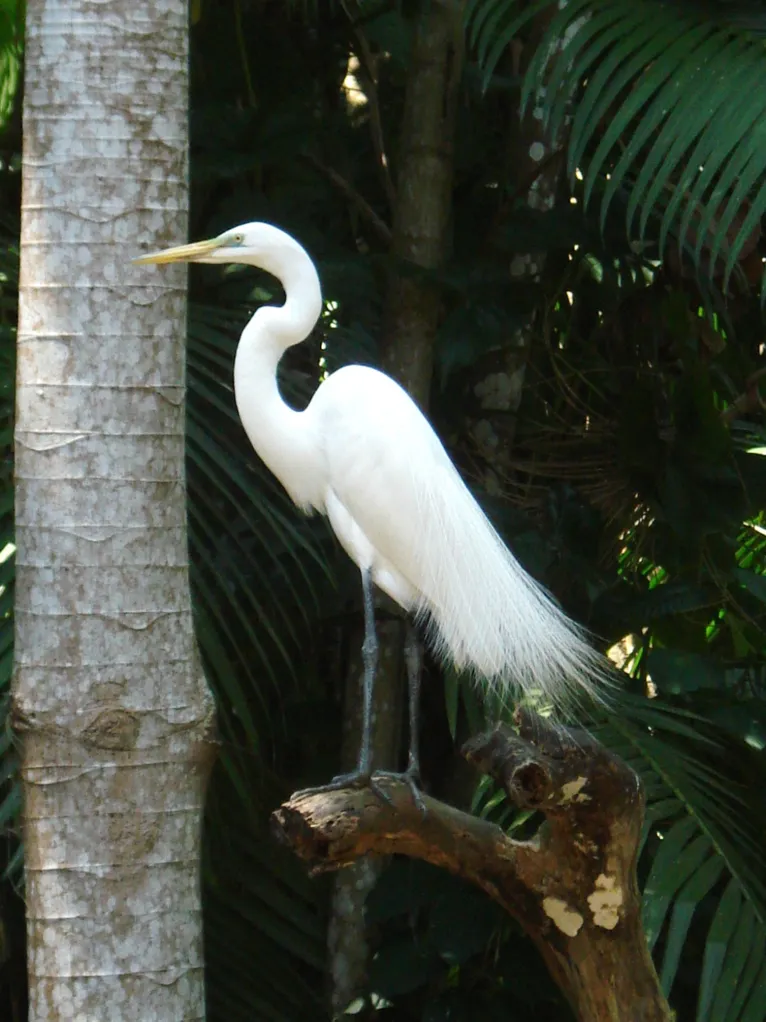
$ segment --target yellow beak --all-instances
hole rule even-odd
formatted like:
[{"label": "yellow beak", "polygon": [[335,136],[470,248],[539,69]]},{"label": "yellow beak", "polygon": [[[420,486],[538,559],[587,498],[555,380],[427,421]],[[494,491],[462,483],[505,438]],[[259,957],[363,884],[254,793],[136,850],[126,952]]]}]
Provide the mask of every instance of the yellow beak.
[{"label": "yellow beak", "polygon": [[174,262],[193,262],[200,258],[203,258],[220,246],[221,242],[219,238],[214,238],[190,244],[171,248],[141,256],[133,259],[132,264],[162,264]]}]

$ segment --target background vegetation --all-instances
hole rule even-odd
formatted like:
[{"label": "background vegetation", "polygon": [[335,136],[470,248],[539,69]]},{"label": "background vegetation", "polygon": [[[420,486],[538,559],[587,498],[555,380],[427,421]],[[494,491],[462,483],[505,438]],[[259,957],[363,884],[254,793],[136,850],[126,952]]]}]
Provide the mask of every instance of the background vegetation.
[{"label": "background vegetation", "polygon": [[[439,270],[417,273],[442,299],[429,408],[438,431],[517,555],[596,636],[626,670],[625,694],[615,711],[592,726],[643,775],[650,804],[640,868],[646,924],[662,980],[681,1019],[756,1022],[766,1017],[766,802],[764,672],[766,664],[766,439],[759,385],[763,364],[761,219],[764,202],[764,16],[759,5],[691,4],[658,0],[571,0],[565,5],[473,0],[460,10],[466,41],[458,82],[449,258]],[[199,267],[192,272],[188,368],[189,525],[198,636],[221,716],[224,750],[208,801],[205,884],[210,1019],[301,1019],[325,1013],[327,890],[274,846],[264,828],[270,809],[295,786],[329,777],[337,763],[345,670],[358,617],[358,580],[321,521],[301,520],[250,450],[237,420],[231,392],[231,363],[239,332],[254,307],[281,297],[275,281],[246,270]],[[391,199],[380,163],[381,138],[395,183],[414,28],[423,11],[417,0],[292,5],[261,0],[197,0],[192,5],[192,238],[205,237],[250,218],[273,221],[299,237],[317,261],[327,303],[314,339],[284,360],[283,390],[299,406],[331,368],[349,361],[378,363],[388,274],[403,267],[390,255]],[[521,933],[478,893],[419,863],[393,861],[369,899],[367,917],[374,952],[367,996],[354,1009],[398,1019],[569,1019],[569,1014]],[[8,0],[0,8],[0,365],[0,716],[0,860],[0,1016],[24,1019],[24,942],[15,758],[7,718],[12,646],[12,391],[20,163],[18,11]],[[516,827],[501,798],[456,770],[454,742],[481,724],[482,710],[462,680],[428,663],[424,691],[426,784],[441,794]],[[556,193],[553,208],[533,208],[518,152],[520,104],[558,142],[537,168]],[[513,275],[511,267],[532,254],[539,272]],[[493,390],[519,399],[486,399]]]}]

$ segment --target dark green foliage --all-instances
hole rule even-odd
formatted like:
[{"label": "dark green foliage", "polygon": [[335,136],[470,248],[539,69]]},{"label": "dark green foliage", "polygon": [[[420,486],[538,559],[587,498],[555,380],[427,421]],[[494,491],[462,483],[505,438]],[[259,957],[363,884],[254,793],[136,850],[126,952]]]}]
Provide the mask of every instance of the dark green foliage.
[{"label": "dark green foliage", "polygon": [[518,0],[471,0],[467,8],[472,37],[488,82],[515,36],[526,34],[533,19],[543,14],[548,26],[525,77],[521,102],[540,106],[552,138],[567,135],[567,165],[570,175],[584,168],[584,201],[599,194],[602,225],[612,202],[625,197],[628,230],[640,239],[659,237],[660,252],[672,236],[680,252],[687,252],[698,271],[713,265],[727,279],[758,240],[766,199],[760,156],[764,144],[761,81],[766,59],[758,33],[766,24],[762,10],[751,5],[745,20],[737,3],[698,4],[657,0],[573,0],[556,6],[551,0],[523,3]]},{"label": "dark green foliage", "polygon": [[536,1018],[569,1020],[566,1007],[537,956],[514,923],[484,893],[422,862],[395,859],[368,900],[367,918],[376,947],[369,980],[376,996],[393,1003],[385,1010],[387,1017],[442,1019],[472,1019],[480,1017],[522,1019],[532,1010]]},{"label": "dark green foliage", "polygon": [[[751,689],[762,664],[759,550],[752,550],[764,485],[763,458],[745,452],[759,444],[757,419],[722,425],[720,411],[737,397],[756,364],[758,336],[740,329],[726,333],[699,313],[706,303],[678,276],[665,276],[627,245],[623,200],[601,227],[572,206],[544,215],[513,204],[500,213],[498,205],[514,187],[495,149],[508,92],[481,97],[473,72],[465,75],[465,119],[458,138],[454,259],[434,280],[444,290],[445,314],[439,341],[434,413],[445,436],[462,437],[473,408],[461,378],[538,308],[548,307],[548,342],[534,346],[517,435],[519,462],[537,465],[533,478],[546,494],[520,513],[503,500],[486,505],[525,563],[604,639],[639,636],[633,655],[636,692],[649,674],[665,701],[648,713],[639,701],[626,705],[604,736],[640,770],[650,794],[650,821],[642,866],[649,923],[665,985],[681,1005],[699,1002],[701,1017],[736,1019],[752,1000],[764,952],[737,934],[762,932],[762,863],[753,814],[764,809],[743,787],[752,769],[764,772],[756,746],[762,717],[760,691]],[[349,45],[344,23],[333,14],[307,26],[271,11],[271,32],[252,40],[259,109],[226,123],[231,143],[205,138],[204,151],[229,154],[231,145],[253,147],[238,168],[228,160],[216,175],[210,161],[200,163],[194,201],[203,193],[208,220],[194,224],[197,237],[252,215],[268,217],[295,230],[317,258],[334,319],[322,330],[328,368],[352,359],[374,361],[385,256],[374,229],[303,157],[307,153],[328,159],[384,218],[388,216],[363,118],[340,109],[339,62],[332,55]],[[477,894],[442,876],[443,900],[405,879],[418,865],[404,864],[385,875],[369,907],[376,952],[370,986],[389,1003],[385,1014],[418,1017],[567,1017],[544,981],[533,984],[529,968],[512,974],[504,963],[530,954],[521,937],[482,902],[492,924],[480,940]],[[319,625],[308,684],[310,717],[297,693],[287,721],[301,736],[287,746],[293,753],[310,744],[319,777],[332,769],[320,750],[334,743],[305,731],[328,729],[333,714],[319,711],[323,699],[338,700],[337,624],[344,601],[333,601],[328,627]],[[289,44],[313,70],[316,58],[326,74],[278,96],[270,61]],[[508,284],[507,264],[515,252],[548,252],[550,273],[537,286]],[[394,163],[400,82],[395,64],[381,83],[382,109]],[[447,719],[453,732],[464,718],[459,686],[448,685]],[[246,282],[237,274],[220,284],[219,299],[231,301],[235,282],[245,296]],[[259,134],[277,123],[279,145],[257,149]],[[588,465],[588,472],[556,478],[562,454],[571,466]],[[308,376],[314,371],[302,351],[290,353],[291,365]],[[702,719],[669,712],[669,703],[696,708],[699,699]],[[390,9],[387,29],[405,34],[405,18]],[[219,981],[238,986],[235,974],[211,973],[212,1001]],[[716,992],[725,980],[736,993],[727,1003]],[[476,916],[477,930],[463,933],[458,920]],[[296,613],[306,602],[305,589],[292,593]],[[660,847],[676,869],[663,871]],[[721,797],[740,784],[741,799]],[[346,601],[356,599],[352,572]],[[466,946],[448,946],[458,931]]]},{"label": "dark green foliage", "polygon": [[20,83],[23,28],[25,5],[21,0],[1,0],[0,5],[0,130],[5,127],[16,106],[17,94]]},{"label": "dark green foliage", "polygon": [[[647,930],[664,986],[682,1019],[759,1022],[766,1016],[765,784],[766,444],[758,387],[762,337],[760,297],[748,283],[760,279],[762,89],[743,87],[763,70],[763,47],[736,22],[657,0],[572,0],[563,8],[504,0],[474,0],[467,6],[472,40],[460,85],[451,258],[438,273],[419,274],[443,296],[432,400],[433,421],[521,561],[607,646],[624,639],[626,690],[608,719],[591,722],[601,738],[641,773],[649,808],[640,870]],[[204,868],[210,1020],[320,1018],[326,1010],[324,969],[327,890],[273,844],[264,824],[270,810],[297,785],[327,778],[337,766],[343,678],[358,612],[358,578],[321,521],[301,519],[250,449],[234,409],[230,372],[238,333],[258,304],[280,300],[280,287],[264,274],[200,267],[192,270],[188,360],[189,533],[197,635],[219,708],[223,745],[208,801]],[[394,180],[415,2],[278,4],[251,0],[201,1],[192,8],[192,237],[205,237],[247,219],[267,219],[297,234],[318,262],[328,307],[312,341],[289,352],[282,369],[283,392],[300,407],[326,372],[349,361],[376,362],[390,261],[384,234],[392,219],[367,106],[349,106],[341,88],[360,26],[378,63],[377,110]],[[364,1014],[426,1021],[512,1019],[563,1022],[571,1017],[522,932],[481,894],[422,864],[394,861],[367,905],[374,960]],[[13,558],[0,563],[0,856],[9,871],[0,899],[0,988],[22,952],[18,930],[15,754],[7,725]],[[455,740],[483,725],[484,709],[464,679],[429,662],[424,693],[426,780],[449,799]],[[563,142],[570,179],[551,213],[526,208],[507,139],[521,98],[537,106]],[[0,254],[0,403],[3,457],[0,493],[0,551],[12,537],[11,440],[15,254],[12,225]],[[481,409],[474,390],[521,327],[533,324],[519,415]],[[549,40],[586,14],[585,31],[543,71],[546,38],[522,85],[508,54],[508,38],[549,7]],[[525,836],[537,821],[513,814],[502,794],[481,782],[472,809]],[[492,464],[477,447],[473,426],[483,417],[514,435],[511,460]],[[547,257],[540,280],[512,281],[507,270],[514,256],[533,252]],[[0,220],[17,222],[17,175],[10,152],[3,167],[16,181],[0,190]],[[543,73],[552,76],[545,100],[533,96]],[[490,497],[477,485],[488,473],[497,483]]]}]

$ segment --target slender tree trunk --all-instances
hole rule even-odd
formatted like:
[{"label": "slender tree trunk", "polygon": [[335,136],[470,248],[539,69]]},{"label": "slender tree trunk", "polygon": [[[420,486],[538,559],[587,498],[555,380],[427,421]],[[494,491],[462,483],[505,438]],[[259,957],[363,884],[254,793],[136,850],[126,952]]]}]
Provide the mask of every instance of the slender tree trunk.
[{"label": "slender tree trunk", "polygon": [[[507,344],[491,352],[477,364],[474,390],[482,415],[470,427],[472,445],[481,455],[485,463],[484,487],[491,493],[503,492],[501,480],[510,474],[518,413],[523,397],[527,366],[535,331],[535,321],[533,315],[509,337]],[[552,139],[543,124],[539,101],[545,93],[546,81],[540,81],[536,101],[529,104],[523,117],[519,115],[519,95],[514,95],[509,127],[508,163],[514,170],[516,188],[514,197],[536,213],[553,211],[564,165],[563,148],[565,137]],[[516,74],[524,74],[557,9],[548,6],[530,22],[525,45],[512,43]],[[546,256],[544,252],[515,253],[509,267],[511,280],[518,285],[528,281],[532,287],[539,282],[545,268]],[[571,40],[571,36],[556,41],[549,49],[550,58],[564,51]],[[569,132],[569,117],[564,122],[562,136]],[[505,212],[514,213],[514,203],[506,203]],[[560,0],[558,8],[566,6],[569,0]],[[504,217],[498,216],[498,227]]]},{"label": "slender tree trunk", "polygon": [[[451,0],[426,0],[417,25],[406,91],[401,136],[401,164],[398,168],[391,253],[400,260],[428,269],[436,269],[447,257],[451,199],[455,98],[460,74],[462,31],[458,8]],[[408,391],[423,409],[427,407],[433,367],[433,351],[440,311],[438,292],[407,272],[392,275],[388,287],[383,343],[383,365]],[[330,930],[330,961],[333,1009],[340,1010],[366,985],[368,955],[364,909],[366,897],[377,881],[384,864],[381,860],[362,860],[336,876]],[[396,768],[399,752],[404,629],[399,619],[378,622],[380,649],[372,743],[375,768]],[[358,692],[358,665],[353,666],[353,692]],[[347,699],[347,714],[352,718],[359,716]]]},{"label": "slender tree trunk", "polygon": [[187,5],[185,0],[28,0],[16,446],[17,580],[14,721],[22,743],[30,1020],[189,1022],[205,1016],[198,861],[202,800],[214,752],[212,702],[195,652],[188,582],[184,477],[184,368],[185,270],[170,268],[160,283],[127,262],[143,241],[158,245],[183,237],[187,222]]},{"label": "slender tree trunk", "polygon": [[[358,996],[366,991],[369,954],[365,916],[365,905],[368,894],[374,887],[385,865],[385,859],[366,857],[358,860],[334,878],[328,937],[331,1007],[334,1014],[340,1014]],[[379,615],[377,625],[380,647],[380,656],[373,707],[375,764],[395,764],[399,749],[403,686],[399,682],[401,673],[402,627],[398,620],[381,620]],[[342,755],[343,769],[353,769],[357,760],[362,723],[360,694],[363,670],[361,655],[363,632],[362,627],[352,630],[349,647],[351,654],[346,680]]]},{"label": "slender tree trunk", "polygon": [[[457,4],[449,0],[427,0],[415,35],[405,98],[401,146],[401,165],[397,178],[397,195],[391,251],[395,257],[426,269],[437,269],[446,259],[449,248],[449,226],[452,208],[453,158],[455,107],[462,65],[462,25]],[[423,280],[406,273],[392,276],[388,290],[383,361],[386,368],[423,408],[427,408],[433,368],[433,350],[441,310],[437,289],[424,286]]]}]

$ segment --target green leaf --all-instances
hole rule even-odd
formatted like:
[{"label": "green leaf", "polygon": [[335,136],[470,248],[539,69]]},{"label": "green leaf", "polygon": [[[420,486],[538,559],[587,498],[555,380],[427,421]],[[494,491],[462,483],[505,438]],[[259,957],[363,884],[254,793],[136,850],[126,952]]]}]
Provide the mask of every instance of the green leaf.
[{"label": "green leaf", "polygon": [[[757,979],[759,970],[763,969],[766,962],[766,928],[757,924],[745,968],[740,977],[735,996],[726,1017],[728,1022],[739,1022],[742,1016],[742,1009]],[[766,1003],[762,1002],[762,1010],[766,1013]]]},{"label": "green leaf", "polygon": [[683,948],[693,916],[700,903],[709,893],[722,874],[725,867],[724,860],[718,856],[713,856],[703,863],[685,884],[674,901],[668,931],[660,978],[662,987],[667,997],[670,995]]},{"label": "green leaf", "polygon": [[766,603],[766,576],[749,571],[741,568],[736,568],[733,573],[736,580],[761,602]]},{"label": "green leaf", "polygon": [[708,1022],[727,953],[729,943],[739,919],[743,902],[741,889],[735,880],[731,880],[720,902],[711,926],[705,948],[697,1016],[697,1022]]},{"label": "green leaf", "polygon": [[710,841],[704,836],[693,837],[697,832],[697,823],[692,817],[685,817],[680,819],[663,837],[662,843],[652,865],[652,870],[644,888],[643,907],[643,920],[649,947],[653,947],[659,935],[668,909],[675,894],[687,881],[690,876],[703,862],[711,850]]},{"label": "green leaf", "polygon": [[[713,1019],[725,1019],[732,1005],[746,967],[756,930],[760,928],[760,923],[749,903],[743,899],[742,907],[727,949],[723,967],[715,986],[715,993],[711,1013]],[[713,928],[711,927],[708,943],[713,939]]]},{"label": "green leaf", "polygon": [[[729,8],[721,6],[718,18],[705,8],[647,0],[592,0],[555,6],[526,73],[522,97],[526,104],[533,95],[554,138],[559,137],[568,118],[571,123],[566,148],[569,175],[584,171],[584,202],[600,193],[600,219],[603,227],[610,204],[618,195],[627,197],[627,229],[638,223],[639,239],[660,223],[660,251],[664,251],[670,233],[677,237],[680,251],[690,254],[697,272],[710,274],[724,255],[724,282],[734,270],[744,249],[751,241],[766,206],[766,182],[758,169],[766,101],[759,86],[766,68],[766,54],[761,41],[727,15]],[[539,9],[528,13],[517,0],[478,0],[470,5],[467,17],[486,76],[490,75],[512,37]],[[554,86],[541,91],[542,81]]]},{"label": "green leaf", "polygon": [[745,1009],[741,1016],[735,1022],[763,1022],[764,1016],[764,1005],[766,1005],[766,963],[764,963],[761,970]]},{"label": "green leaf", "polygon": [[647,672],[660,691],[667,694],[677,694],[683,692],[690,692],[700,689],[721,689],[725,682],[725,670],[716,663],[710,656],[654,647],[650,651],[647,661]]},{"label": "green leaf", "polygon": [[413,936],[407,935],[390,942],[378,951],[372,961],[369,973],[370,988],[379,995],[389,999],[411,992],[437,976],[444,968],[432,954],[423,954]]}]

